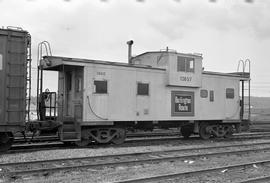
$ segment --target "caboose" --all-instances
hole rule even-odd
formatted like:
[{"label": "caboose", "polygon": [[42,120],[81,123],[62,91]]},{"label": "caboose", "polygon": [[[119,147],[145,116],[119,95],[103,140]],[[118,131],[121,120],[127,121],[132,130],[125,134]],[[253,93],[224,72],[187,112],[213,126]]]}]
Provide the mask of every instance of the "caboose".
[{"label": "caboose", "polygon": [[[166,129],[171,128],[179,128],[182,135],[187,138],[192,134],[199,134],[204,140],[213,137],[228,137],[240,130],[240,126],[248,123],[250,116],[250,86],[250,73],[245,71],[246,62],[241,61],[244,71],[232,73],[206,72],[202,66],[202,54],[192,54],[180,53],[169,49],[158,51],[145,52],[136,56],[131,57],[131,48],[133,41],[128,41],[129,49],[128,63],[62,57],[58,56],[52,56],[48,42],[39,43],[37,90],[37,109],[38,119],[33,121],[29,120],[31,84],[31,37],[27,31],[12,28],[0,29],[0,112],[0,141],[1,149],[6,149],[11,146],[14,133],[19,132],[54,131],[58,133],[61,141],[65,143],[74,143],[80,146],[85,146],[94,141],[100,143],[111,143],[119,144],[124,142],[127,130],[152,130],[156,128]],[[49,71],[58,71],[58,78],[50,82],[58,82],[58,92],[52,92],[43,86],[43,80],[46,80],[43,73]],[[41,52],[46,50],[46,54]]]},{"label": "caboose", "polygon": [[134,41],[129,41],[129,63],[124,63],[86,59],[82,59],[52,56],[44,56],[41,61],[41,66],[43,70],[59,71],[58,86],[58,111],[57,120],[62,122],[60,136],[62,141],[74,141],[79,145],[86,145],[92,141],[103,143],[112,142],[118,144],[124,142],[126,129],[134,129],[151,130],[155,128],[166,128],[179,127],[183,136],[187,138],[192,134],[198,134],[205,140],[212,136],[219,137],[230,137],[234,131],[239,131],[241,122],[249,119],[250,113],[244,104],[245,94],[244,90],[249,85],[250,77],[248,72],[221,73],[204,71],[202,64],[202,54],[186,54],[168,50],[146,52],[131,58],[131,46]]}]

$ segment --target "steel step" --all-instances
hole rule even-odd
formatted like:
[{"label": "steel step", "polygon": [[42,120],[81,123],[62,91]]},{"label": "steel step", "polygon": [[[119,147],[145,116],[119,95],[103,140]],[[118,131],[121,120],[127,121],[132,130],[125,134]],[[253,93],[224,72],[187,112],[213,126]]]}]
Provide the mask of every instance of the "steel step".
[{"label": "steel step", "polygon": [[81,139],[79,138],[78,137],[79,134],[76,132],[62,132],[62,140],[78,139]]},{"label": "steel step", "polygon": [[62,128],[62,131],[65,132],[76,132],[76,126],[73,124],[64,124]]}]

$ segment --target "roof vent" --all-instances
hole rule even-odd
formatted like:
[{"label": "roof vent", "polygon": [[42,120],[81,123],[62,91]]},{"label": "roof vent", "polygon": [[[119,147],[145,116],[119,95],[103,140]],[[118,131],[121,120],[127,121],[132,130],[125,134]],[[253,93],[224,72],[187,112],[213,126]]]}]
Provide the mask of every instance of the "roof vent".
[{"label": "roof vent", "polygon": [[128,63],[131,64],[132,54],[131,56],[132,52],[132,44],[134,43],[133,40],[131,40],[127,42],[128,46]]}]

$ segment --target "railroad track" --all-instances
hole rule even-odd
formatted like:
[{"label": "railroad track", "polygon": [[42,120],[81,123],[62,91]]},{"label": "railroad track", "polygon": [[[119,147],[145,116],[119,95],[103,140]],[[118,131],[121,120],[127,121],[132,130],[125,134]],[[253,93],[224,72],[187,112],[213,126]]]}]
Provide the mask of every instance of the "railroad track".
[{"label": "railroad track", "polygon": [[[93,144],[86,147],[79,147],[75,145],[66,145],[59,141],[55,141],[53,142],[38,143],[26,144],[21,144],[13,145],[12,148],[5,154],[9,153],[8,154],[24,152],[30,152],[44,150],[63,149],[78,149],[87,148],[108,147],[108,144]],[[135,144],[144,142],[145,143],[149,142],[153,143],[155,142],[170,141],[179,140],[179,136],[161,136],[157,137],[153,136],[155,137],[141,137],[135,138],[137,137],[128,138],[126,139],[125,144],[119,145],[115,145],[116,147],[120,147],[127,146],[130,144]]]},{"label": "railroad track", "polygon": [[264,175],[266,176],[255,177],[257,178],[252,178],[245,180],[237,182],[238,183],[257,183],[266,182],[270,182],[270,175]]},{"label": "railroad track", "polygon": [[[108,147],[108,145],[93,144],[87,147],[78,147],[74,145],[66,145],[59,141],[47,141],[43,143],[35,143],[17,144],[13,145],[11,149],[7,152],[5,154],[23,153],[27,152],[31,152],[45,150],[69,149],[90,148],[104,147]],[[167,136],[166,137],[164,133],[157,134],[157,132],[155,135],[151,137],[149,133],[147,137],[146,137],[141,134],[136,134],[126,139],[125,143],[121,145],[117,145],[116,147],[124,147],[132,145],[133,147],[134,143],[137,147],[141,143],[162,143],[167,141],[174,142],[172,141],[177,141],[183,139],[177,135],[171,135]],[[265,132],[263,133],[249,133],[235,134],[232,138],[228,139],[213,139],[216,141],[229,141],[246,140],[251,139],[270,138],[270,134],[269,132]],[[190,140],[200,140],[199,136],[190,136]],[[187,140],[183,141],[186,142]]]},{"label": "railroad track", "polygon": [[[16,144],[18,144],[24,142],[29,142],[27,143],[36,142],[41,142],[43,141],[48,142],[59,141],[59,137],[55,135],[51,135],[53,136],[42,136],[35,137],[33,138],[28,136],[25,140],[25,138],[20,136],[21,137],[15,137],[14,142]],[[169,136],[167,137],[174,136],[178,136],[181,134],[178,132],[175,131],[171,132],[166,132],[168,133],[160,132],[156,132],[152,133],[147,132],[135,133],[129,133],[127,134],[127,138],[131,138],[148,137],[164,137]],[[246,133],[234,134],[235,137],[238,136],[258,135],[270,135],[270,132],[254,132],[250,133]],[[192,137],[196,136],[197,135],[193,135]]]},{"label": "railroad track", "polygon": [[252,121],[250,124],[250,131],[253,132],[269,132],[270,130],[270,121]]},{"label": "railroad track", "polygon": [[[197,159],[199,158],[234,155],[246,153],[258,152],[265,151],[270,151],[270,142],[265,142],[261,143],[237,144],[230,145],[218,146],[212,146],[193,148],[177,149],[162,151],[148,152],[144,152],[102,156],[83,157],[75,158],[59,159],[49,160],[45,160],[26,162],[4,163],[0,164],[2,171],[3,176],[19,178],[20,176],[37,174],[46,175],[64,170],[80,169],[87,168],[118,167],[116,166],[132,166],[138,164],[157,163],[161,162],[176,161],[190,159]],[[203,172],[225,169],[233,168],[243,166],[247,166],[251,164],[270,163],[270,160],[263,162],[252,162],[252,163],[232,165],[224,167],[225,166],[204,170],[198,170],[190,172],[184,172],[177,174],[170,174],[155,177],[151,177],[121,181],[119,182],[139,182],[154,181],[161,178],[174,178],[177,176],[188,174],[205,173]]]},{"label": "railroad track", "polygon": [[[29,136],[28,136],[25,138],[21,136],[15,137],[14,139],[14,143],[29,142],[39,142],[44,141],[48,142],[53,141],[59,141],[59,137],[57,135],[54,135],[50,136],[37,136],[33,138]],[[171,136],[175,136],[180,135],[180,133],[175,131],[171,131],[173,132],[146,132],[132,133],[128,133],[127,136],[129,138],[148,137]]]},{"label": "railroad track", "polygon": [[[270,160],[265,160],[263,161],[255,161],[247,163],[235,164],[227,166],[222,166],[211,168],[206,169],[202,169],[191,171],[177,173],[167,174],[155,176],[147,177],[143,178],[131,179],[126,180],[114,181],[114,183],[145,183],[160,182],[168,180],[172,181],[172,179],[176,180],[178,183],[178,179],[185,176],[190,176],[188,177],[194,176],[198,176],[201,174],[203,174],[226,170],[227,171],[231,169],[251,168],[255,165],[270,165]],[[237,183],[253,183],[263,181],[269,182],[270,180],[270,175],[264,176],[240,181]]]}]

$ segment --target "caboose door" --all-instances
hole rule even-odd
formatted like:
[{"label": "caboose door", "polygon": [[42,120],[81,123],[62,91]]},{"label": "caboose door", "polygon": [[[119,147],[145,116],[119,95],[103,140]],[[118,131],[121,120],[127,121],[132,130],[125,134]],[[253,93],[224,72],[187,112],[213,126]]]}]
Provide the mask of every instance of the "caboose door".
[{"label": "caboose door", "polygon": [[[235,85],[234,87],[226,88],[225,105],[225,118],[228,119],[239,119],[240,117],[240,109],[239,98],[237,94],[239,93],[239,90],[237,86]],[[232,84],[231,86],[233,86]]]},{"label": "caboose door", "polygon": [[74,72],[74,89],[73,104],[73,111],[74,117],[76,120],[77,121],[82,121],[82,112],[83,106],[82,108],[83,102],[83,79],[84,71],[83,67],[77,67],[75,71]]},{"label": "caboose door", "polygon": [[82,90],[83,86],[82,87],[83,81],[83,67],[78,67],[76,66],[68,67],[66,65],[65,70],[66,68],[65,75],[64,83],[66,85],[63,87],[64,91],[64,108],[63,113],[64,111],[64,116],[73,117],[78,121],[82,121],[82,108],[83,94]]}]

